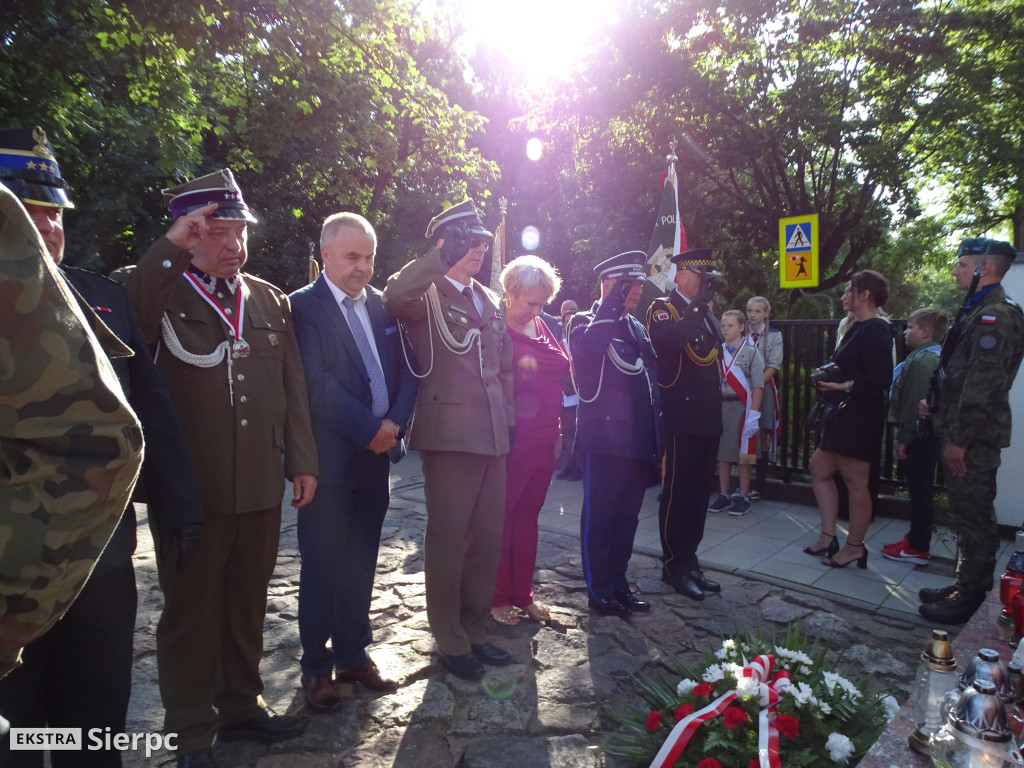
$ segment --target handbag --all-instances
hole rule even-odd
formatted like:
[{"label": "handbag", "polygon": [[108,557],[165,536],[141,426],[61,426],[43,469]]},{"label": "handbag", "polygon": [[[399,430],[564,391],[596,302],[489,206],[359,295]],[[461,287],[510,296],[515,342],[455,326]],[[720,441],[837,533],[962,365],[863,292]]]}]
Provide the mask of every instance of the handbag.
[{"label": "handbag", "polygon": [[845,398],[837,403],[833,401],[825,400],[820,394],[819,397],[809,410],[805,419],[805,425],[807,429],[816,430],[825,429],[830,425],[840,411],[846,404]]}]

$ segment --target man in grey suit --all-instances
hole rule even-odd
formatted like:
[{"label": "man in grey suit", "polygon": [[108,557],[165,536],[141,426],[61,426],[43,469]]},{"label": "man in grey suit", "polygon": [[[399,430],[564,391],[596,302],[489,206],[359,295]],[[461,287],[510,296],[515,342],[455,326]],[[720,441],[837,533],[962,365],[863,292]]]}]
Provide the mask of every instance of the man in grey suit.
[{"label": "man in grey suit", "polygon": [[290,295],[297,336],[309,393],[314,437],[322,466],[317,495],[298,515],[298,539],[302,562],[299,601],[302,683],[308,705],[316,712],[334,712],[343,704],[334,689],[334,680],[357,682],[369,689],[388,692],[398,689],[397,682],[383,677],[365,649],[372,640],[369,615],[381,528],[389,503],[389,457],[398,460],[404,453],[404,432],[410,422],[416,394],[416,382],[403,358],[398,327],[381,302],[381,292],[367,284],[373,273],[376,237],[370,222],[355,213],[340,213],[326,218],[320,235],[324,271],[316,281]]},{"label": "man in grey suit", "polygon": [[411,429],[410,444],[422,457],[428,522],[425,537],[425,580],[428,619],[443,667],[457,676],[475,681],[485,676],[482,664],[503,665],[512,661],[509,654],[487,642],[487,630],[502,540],[507,458],[514,420],[512,346],[505,322],[504,303],[475,279],[492,239],[469,199],[432,218],[425,235],[434,247],[390,278],[384,292],[384,304],[408,329],[420,381],[415,425]]}]

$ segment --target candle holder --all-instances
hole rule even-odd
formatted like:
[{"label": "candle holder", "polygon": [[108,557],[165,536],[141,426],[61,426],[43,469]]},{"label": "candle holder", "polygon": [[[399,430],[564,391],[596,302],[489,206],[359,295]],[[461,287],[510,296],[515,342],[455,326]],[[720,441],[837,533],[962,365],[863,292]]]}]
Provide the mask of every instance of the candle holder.
[{"label": "candle holder", "polygon": [[914,690],[915,702],[915,729],[908,737],[908,744],[914,751],[924,755],[929,755],[929,740],[943,726],[943,718],[940,707],[944,694],[957,687],[956,664],[953,651],[946,631],[933,629],[929,640],[921,654]]},{"label": "candle holder", "polygon": [[1018,530],[1015,535],[1015,550],[1008,560],[1006,569],[1000,577],[999,588],[1000,599],[1004,606],[997,621],[1004,626],[1010,626],[1014,624],[1011,603],[1024,581],[1024,530]]},{"label": "candle holder", "polygon": [[1004,705],[996,693],[996,686],[988,680],[979,680],[964,690],[948,720],[931,739],[929,743],[932,762],[935,768],[1013,768],[1017,766],[1024,766],[1024,762],[1016,748],[1010,731],[1007,726]]}]

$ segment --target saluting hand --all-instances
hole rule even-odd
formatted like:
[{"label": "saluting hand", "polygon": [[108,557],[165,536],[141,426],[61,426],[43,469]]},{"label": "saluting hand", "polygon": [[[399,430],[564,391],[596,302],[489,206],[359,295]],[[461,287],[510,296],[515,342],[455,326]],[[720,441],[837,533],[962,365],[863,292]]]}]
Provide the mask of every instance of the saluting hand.
[{"label": "saluting hand", "polygon": [[215,201],[176,219],[166,234],[167,239],[181,250],[189,251],[199,243],[206,234],[208,227],[208,220],[219,206]]}]

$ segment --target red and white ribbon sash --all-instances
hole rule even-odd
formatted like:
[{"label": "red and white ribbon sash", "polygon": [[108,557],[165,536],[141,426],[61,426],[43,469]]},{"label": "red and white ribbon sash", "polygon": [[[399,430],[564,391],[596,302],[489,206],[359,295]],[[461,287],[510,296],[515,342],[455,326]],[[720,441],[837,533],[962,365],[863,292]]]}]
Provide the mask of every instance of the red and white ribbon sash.
[{"label": "red and white ribbon sash", "polygon": [[[744,406],[744,416],[740,424],[736,438],[739,442],[739,455],[757,455],[757,433],[746,439],[743,435],[743,431],[751,410],[751,389],[748,381],[741,369],[733,369],[733,365],[743,348],[741,345],[732,356],[724,370],[725,379]],[[723,347],[723,360],[728,353]]]},{"label": "red and white ribbon sash", "polygon": [[[769,676],[774,665],[774,657],[770,655],[759,655],[743,670],[743,676],[754,678],[757,683],[758,694],[761,710],[759,716],[758,760],[761,768],[781,768],[777,729],[774,723],[775,708],[779,698],[779,692],[789,684],[789,673],[784,671],[778,673],[768,682]],[[724,694],[704,708],[685,717],[676,724],[652,762],[649,768],[672,768],[696,731],[703,723],[720,715],[740,696],[736,690]]]},{"label": "red and white ribbon sash", "polygon": [[243,326],[245,305],[244,298],[244,286],[241,273],[238,277],[238,286],[235,292],[236,302],[235,320],[218,305],[201,285],[196,277],[186,270],[184,275],[190,282],[197,293],[208,303],[231,330],[233,338],[236,342],[242,340],[241,331]]}]

